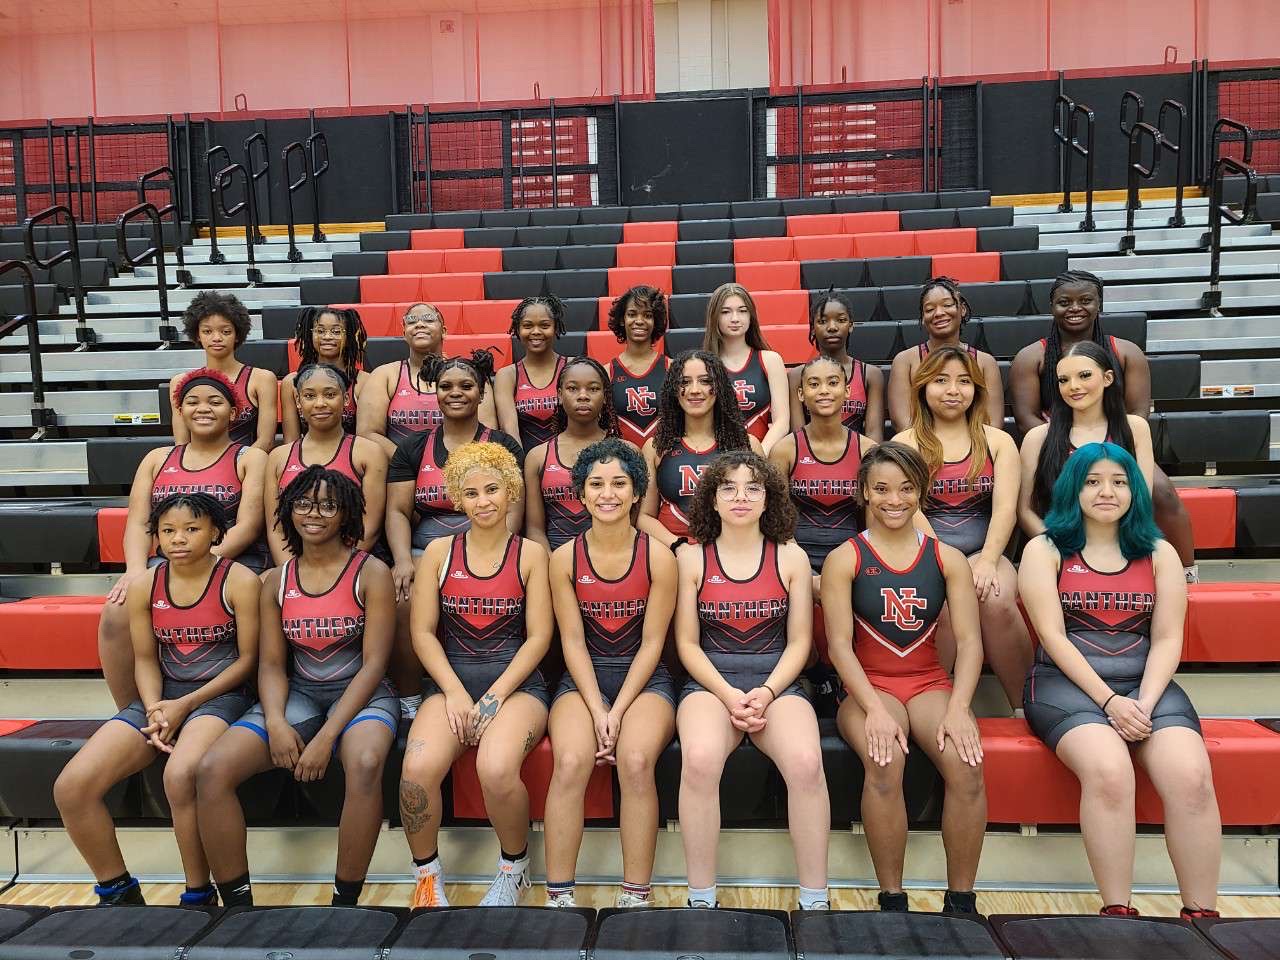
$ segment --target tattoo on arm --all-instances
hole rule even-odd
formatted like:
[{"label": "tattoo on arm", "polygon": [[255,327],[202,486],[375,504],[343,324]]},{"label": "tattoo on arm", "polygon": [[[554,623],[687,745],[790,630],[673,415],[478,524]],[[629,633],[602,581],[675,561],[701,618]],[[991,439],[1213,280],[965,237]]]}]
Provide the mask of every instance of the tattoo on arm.
[{"label": "tattoo on arm", "polygon": [[399,795],[401,818],[406,835],[416,834],[426,827],[432,818],[428,808],[428,794],[424,787],[414,782],[401,779]]},{"label": "tattoo on arm", "polygon": [[491,693],[486,693],[480,700],[477,705],[477,709],[478,713],[481,718],[491,718],[496,715],[499,705],[497,697]]}]

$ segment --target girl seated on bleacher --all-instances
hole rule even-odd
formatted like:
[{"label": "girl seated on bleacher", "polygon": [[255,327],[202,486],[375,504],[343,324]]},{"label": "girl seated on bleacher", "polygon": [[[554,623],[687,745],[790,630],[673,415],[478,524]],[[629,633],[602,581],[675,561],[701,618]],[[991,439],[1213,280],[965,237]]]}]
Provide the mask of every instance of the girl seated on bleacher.
[{"label": "girl seated on bleacher", "polygon": [[[341,413],[342,427],[349,435],[357,432],[357,403],[370,376],[363,368],[367,338],[359,313],[353,308],[318,307],[310,306],[300,309],[293,345],[299,357],[299,368],[318,363],[330,364],[342,370],[350,386]],[[281,424],[283,437],[287,444],[298,440],[309,428],[297,409],[296,373],[289,373],[280,383]]]},{"label": "girl seated on bleacher", "polygon": [[[883,373],[877,365],[864,363],[848,353],[848,341],[854,326],[852,305],[844,294],[831,289],[813,299],[809,321],[809,338],[818,351],[817,356],[833,359],[844,371],[847,389],[841,408],[841,421],[844,426],[877,442],[883,439],[885,412],[885,386]],[[796,432],[809,421],[809,414],[803,402],[801,372],[808,364],[789,371],[791,428]]]},{"label": "girl seated on bleacher", "polygon": [[611,305],[607,327],[624,347],[621,353],[610,361],[608,371],[621,437],[640,448],[653,435],[658,419],[658,400],[670,361],[662,351],[661,340],[668,326],[668,307],[665,295],[654,287],[641,285],[629,289]]},{"label": "girl seated on bleacher", "polygon": [[513,311],[510,335],[519,340],[525,351],[524,358],[499,370],[494,378],[493,391],[499,428],[519,440],[525,453],[550,439],[555,431],[555,418],[558,407],[557,382],[566,361],[555,349],[556,339],[566,333],[564,304],[554,296],[525,297]]},{"label": "girl seated on bleacher", "polygon": [[1042,534],[1031,541],[1024,551],[1018,581],[1023,602],[1041,642],[1023,694],[1027,724],[1081,780],[1080,823],[1088,859],[1104,903],[1102,915],[1137,916],[1130,901],[1135,855],[1135,761],[1144,767],[1163,804],[1168,848],[1177,877],[1185,918],[1214,917],[1221,848],[1221,826],[1209,761],[1195,709],[1173,679],[1181,656],[1187,589],[1178,556],[1153,523],[1147,479],[1130,453],[1113,442],[1088,442],[1068,459],[1055,480]]},{"label": "girl seated on bleacher", "polygon": [[163,779],[187,886],[179,905],[210,906],[218,903],[197,825],[196,770],[205,752],[251,705],[258,640],[260,580],[248,568],[212,553],[228,531],[228,518],[220,503],[207,493],[172,493],[152,509],[147,528],[158,539],[166,559],[134,580],[125,601],[133,641],[134,673],[140,698],[103,725],[60,773],[53,791],[64,825],[94,875],[101,905],[144,903],[138,881],[127,871],[104,798],[113,786],[154,763],[160,753],[168,756]]}]

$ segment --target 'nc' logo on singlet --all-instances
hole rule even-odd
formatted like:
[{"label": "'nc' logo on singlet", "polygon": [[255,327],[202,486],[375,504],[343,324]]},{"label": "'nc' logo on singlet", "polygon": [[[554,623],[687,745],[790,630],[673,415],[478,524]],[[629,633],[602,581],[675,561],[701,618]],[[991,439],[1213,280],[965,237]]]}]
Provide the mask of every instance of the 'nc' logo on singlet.
[{"label": "'nc' logo on singlet", "polygon": [[905,631],[914,631],[923,626],[924,621],[916,617],[915,611],[927,609],[928,603],[927,599],[917,598],[915,587],[906,587],[899,590],[892,588],[882,588],[880,592],[884,602],[884,611],[881,622],[892,623]]},{"label": "'nc' logo on singlet", "polygon": [[706,465],[697,465],[699,466],[685,465],[679,465],[680,487],[680,496],[685,497],[693,496],[696,492],[701,475]]},{"label": "'nc' logo on singlet", "polygon": [[651,402],[657,399],[657,394],[647,386],[636,387],[625,387],[627,412],[645,415],[650,415],[656,412]]}]

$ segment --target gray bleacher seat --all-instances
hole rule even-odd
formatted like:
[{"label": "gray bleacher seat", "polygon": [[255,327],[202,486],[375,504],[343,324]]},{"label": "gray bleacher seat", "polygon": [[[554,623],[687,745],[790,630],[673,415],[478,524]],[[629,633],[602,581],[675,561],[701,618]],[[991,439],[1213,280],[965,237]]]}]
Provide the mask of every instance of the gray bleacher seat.
[{"label": "gray bleacher seat", "polygon": [[537,271],[521,271],[517,272],[492,272],[484,274],[484,289],[486,299],[495,300],[522,299],[526,297],[543,295],[546,291],[546,273]]},{"label": "gray bleacher seat", "polygon": [[515,209],[505,210],[486,210],[481,212],[481,227],[527,227],[530,223],[530,212],[526,209]]},{"label": "gray bleacher seat", "polygon": [[363,233],[359,234],[359,246],[362,251],[382,251],[410,249],[411,245],[411,232],[406,230],[402,231],[389,231]]},{"label": "gray bleacher seat", "polygon": [[760,217],[738,218],[731,221],[732,227],[732,238],[737,239],[744,239],[774,237],[783,237],[787,235],[787,221],[785,217]]},{"label": "gray bleacher seat", "polygon": [[361,301],[359,277],[302,277],[299,281],[299,295],[301,303],[307,305],[321,305],[355,303]]},{"label": "gray bleacher seat", "polygon": [[700,330],[705,327],[706,313],[710,298],[708,294],[679,294],[671,296],[668,301],[669,326],[673,329],[686,328],[695,328]]},{"label": "gray bleacher seat", "polygon": [[606,296],[608,292],[608,269],[583,270],[578,269],[548,271],[545,276],[547,292],[562,299],[573,298],[593,298]]},{"label": "gray bleacher seat", "polygon": [[896,286],[912,284],[922,284],[932,276],[932,258],[927,256],[914,256],[912,257],[879,257],[866,259],[866,283],[870,286]]},{"label": "gray bleacher seat", "polygon": [[616,244],[587,244],[575,246],[566,246],[558,248],[555,269],[609,269],[616,265]]},{"label": "gray bleacher seat", "polygon": [[289,306],[270,305],[263,307],[261,314],[262,320],[262,336],[267,339],[292,339],[298,319],[299,307]]},{"label": "gray bleacher seat", "polygon": [[372,370],[385,363],[401,361],[408,358],[408,347],[403,338],[399,337],[371,337],[368,341],[366,352],[366,369]]},{"label": "gray bleacher seat", "polygon": [[895,321],[876,321],[856,324],[850,335],[848,349],[851,355],[868,363],[878,363],[890,361],[903,346],[901,338],[901,325]]},{"label": "gray bleacher seat", "polygon": [[575,249],[571,247],[557,248],[534,247],[530,248],[510,247],[504,249],[502,255],[503,269],[507,271],[542,271],[559,269],[559,254],[562,249]]},{"label": "gray bleacher seat", "polygon": [[879,211],[885,210],[885,196],[881,194],[856,194],[858,195],[839,196],[832,198],[833,204],[833,213],[845,213]]},{"label": "gray bleacher seat", "polygon": [[987,190],[944,190],[937,193],[939,207],[978,207],[989,206],[991,199],[991,192]]},{"label": "gray bleacher seat", "polygon": [[558,247],[569,243],[569,226],[528,226],[517,228],[515,232],[515,245],[522,247]]},{"label": "gray bleacher seat", "polygon": [[692,203],[680,205],[680,220],[718,220],[730,218],[730,202],[712,202],[710,203]]},{"label": "gray bleacher seat", "polygon": [[1068,269],[1068,257],[1066,248],[1056,250],[1003,251],[1000,258],[1001,264],[1001,277],[1005,280],[1029,280],[1055,277]]},{"label": "gray bleacher seat", "polygon": [[630,208],[629,222],[656,222],[675,221],[679,219],[679,206],[675,204],[636,206]]},{"label": "gray bleacher seat", "polygon": [[977,252],[998,252],[1028,250],[1037,250],[1039,243],[1039,228],[1035,226],[1011,226],[1007,227],[979,227],[977,235]]},{"label": "gray bleacher seat", "polygon": [[147,453],[156,448],[173,444],[172,438],[167,436],[128,437],[90,437],[86,442],[86,455],[88,470],[88,482],[90,486],[127,486],[131,484],[138,466]]},{"label": "gray bleacher seat", "polygon": [[332,269],[335,276],[352,277],[367,275],[383,275],[388,273],[386,252],[370,251],[360,252],[335,252],[332,258]]},{"label": "gray bleacher seat", "polygon": [[1266,410],[1216,410],[1212,411],[1181,411],[1156,414],[1162,421],[1161,439],[1156,454],[1157,462],[1175,464],[1194,464],[1210,462],[1243,462],[1268,459],[1270,436],[1270,412]]},{"label": "gray bleacher seat", "polygon": [[615,245],[623,242],[624,236],[624,226],[620,223],[584,223],[579,225],[568,228],[568,242],[575,245]]},{"label": "gray bleacher seat", "polygon": [[576,208],[541,208],[529,210],[529,226],[566,226],[577,225],[580,221],[580,210]]},{"label": "gray bleacher seat", "polygon": [[269,370],[278,378],[283,378],[290,372],[288,347],[289,341],[282,339],[263,339],[247,341],[237,348],[237,356],[243,363]]},{"label": "gray bleacher seat", "polygon": [[885,209],[903,211],[933,209],[939,206],[938,195],[933,193],[890,193],[884,195]]},{"label": "gray bleacher seat", "polygon": [[672,273],[673,293],[678,294],[710,293],[723,284],[735,281],[735,270],[733,264],[700,264],[674,266]]},{"label": "gray bleacher seat", "polygon": [[908,285],[885,286],[880,288],[881,298],[881,315],[882,319],[905,321],[920,320],[920,301],[921,285]]},{"label": "gray bleacher seat", "polygon": [[833,212],[833,202],[831,197],[811,197],[809,198],[794,198],[784,199],[781,204],[781,213],[785,216],[829,214]]},{"label": "gray bleacher seat", "polygon": [[947,208],[919,210],[903,210],[900,216],[900,230],[921,230],[953,228],[957,226],[957,211],[953,208]]},{"label": "gray bleacher seat", "polygon": [[585,298],[581,299],[571,298],[563,301],[565,308],[565,323],[567,331],[576,332],[585,332],[600,329],[599,298]]},{"label": "gray bleacher seat", "polygon": [[960,291],[968,303],[972,316],[1015,316],[1023,309],[1027,295],[1027,283],[1021,280],[1008,281],[960,284]]},{"label": "gray bleacher seat", "polygon": [[1015,212],[1013,207],[972,207],[956,209],[958,227],[967,227],[1013,226]]},{"label": "gray bleacher seat", "polygon": [[81,563],[96,562],[98,553],[96,516],[100,506],[126,506],[123,498],[100,498],[42,499],[23,498],[19,500],[0,501],[0,562],[18,564]]},{"label": "gray bleacher seat", "polygon": [[731,202],[730,214],[733,219],[747,217],[775,217],[782,214],[782,201],[775,199],[760,199],[762,200],[738,201]]},{"label": "gray bleacher seat", "polygon": [[831,287],[848,288],[863,286],[866,281],[866,261],[859,259],[844,260],[806,261],[801,263],[801,282],[804,287],[811,290],[824,290]]},{"label": "gray bleacher seat", "polygon": [[426,213],[414,213],[412,214],[392,214],[385,217],[384,222],[385,229],[391,231],[411,231],[417,229],[429,229],[437,225],[433,221],[433,215]]},{"label": "gray bleacher seat", "polygon": [[879,309],[881,300],[879,288],[840,288],[839,291],[850,304],[852,308],[854,322],[859,325],[872,321]]},{"label": "gray bleacher seat", "polygon": [[586,225],[603,224],[621,224],[627,222],[630,208],[616,207],[606,207],[584,208],[580,211],[580,224]]},{"label": "gray bleacher seat", "polygon": [[679,222],[678,231],[678,237],[681,242],[700,241],[723,241],[731,239],[733,235],[733,225],[735,221],[724,219],[712,220],[687,220]]},{"label": "gray bleacher seat", "polygon": [[697,326],[674,326],[667,331],[664,340],[664,345],[667,356],[674,358],[686,350],[695,349],[701,349],[704,337],[704,328],[701,324]]},{"label": "gray bleacher seat", "polygon": [[987,351],[998,359],[1011,358],[1020,350],[1029,344],[1043,337],[1050,319],[1040,316],[988,316],[984,318],[983,333]]},{"label": "gray bleacher seat", "polygon": [[1197,399],[1200,394],[1200,384],[1201,362],[1198,354],[1156,354],[1148,356],[1150,374],[1151,396],[1155,401],[1172,400],[1188,400]]},{"label": "gray bleacher seat", "polygon": [[1280,547],[1280,485],[1272,481],[1268,486],[1239,488],[1236,493],[1237,528],[1235,541],[1239,547]]},{"label": "gray bleacher seat", "polygon": [[430,226],[437,229],[462,229],[477,228],[482,225],[482,211],[445,211],[432,214]]},{"label": "gray bleacher seat", "polygon": [[480,227],[464,229],[464,245],[469,248],[480,247],[509,247],[516,246],[516,227]]},{"label": "gray bleacher seat", "polygon": [[716,240],[680,241],[676,243],[676,264],[680,266],[687,265],[726,264],[734,262],[734,250],[732,240],[726,239]]}]

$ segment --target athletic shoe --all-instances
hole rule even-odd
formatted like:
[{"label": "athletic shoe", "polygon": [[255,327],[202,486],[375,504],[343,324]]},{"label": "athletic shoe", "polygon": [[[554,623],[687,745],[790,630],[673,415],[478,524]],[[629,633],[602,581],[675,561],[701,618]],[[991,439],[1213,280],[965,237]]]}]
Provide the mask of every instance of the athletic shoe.
[{"label": "athletic shoe", "polygon": [[128,882],[118,887],[106,887],[95,884],[94,891],[99,897],[99,906],[110,906],[129,905],[142,906],[146,905],[138,880],[131,877]]},{"label": "athletic shoe", "polygon": [[203,888],[193,890],[188,888],[180,895],[178,907],[216,907],[218,903],[217,893],[214,885],[210,884]]},{"label": "athletic shoe", "polygon": [[1205,919],[1215,919],[1220,917],[1220,913],[1212,909],[1191,908],[1183,906],[1180,911],[1181,918],[1191,920],[1204,918]]},{"label": "athletic shoe", "polygon": [[547,908],[574,908],[577,906],[572,892],[564,892],[555,894],[549,895],[546,902]]},{"label": "athletic shoe", "polygon": [[532,886],[528,874],[528,861],[524,860],[520,865],[506,861],[500,861],[498,871],[488,890],[480,902],[478,906],[499,906],[510,907],[518,905],[523,892]]},{"label": "athletic shoe", "polygon": [[1126,904],[1114,904],[1103,906],[1099,912],[1100,916],[1118,917],[1131,918],[1140,916],[1138,910],[1130,905]]},{"label": "athletic shoe", "polygon": [[443,873],[439,870],[424,872],[418,875],[413,895],[411,901],[411,909],[417,909],[449,906],[444,887]]},{"label": "athletic shoe", "polygon": [[399,698],[400,710],[402,718],[411,721],[416,718],[417,712],[422,702],[422,697],[419,695],[415,696],[403,696]]},{"label": "athletic shoe", "polygon": [[799,909],[803,911],[831,911],[830,901],[824,900],[815,902],[811,905],[806,907],[802,904],[799,905]]},{"label": "athletic shoe", "polygon": [[624,909],[649,908],[653,906],[652,898],[646,896],[642,896],[626,892],[620,892],[615,901],[615,908]]},{"label": "athletic shoe", "polygon": [[718,901],[714,903],[701,899],[695,900],[691,899],[687,901],[687,907],[698,909],[714,909],[718,908]]},{"label": "athletic shoe", "polygon": [[944,895],[943,906],[943,912],[963,914],[977,914],[976,901],[976,894],[970,890],[964,892],[947,890]]},{"label": "athletic shoe", "polygon": [[880,891],[878,895],[879,910],[883,912],[909,912],[907,893],[902,891],[896,892]]}]

